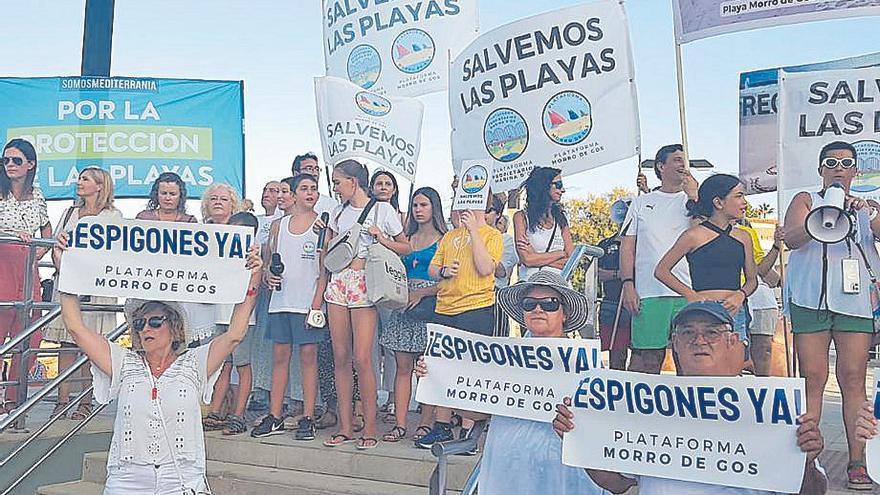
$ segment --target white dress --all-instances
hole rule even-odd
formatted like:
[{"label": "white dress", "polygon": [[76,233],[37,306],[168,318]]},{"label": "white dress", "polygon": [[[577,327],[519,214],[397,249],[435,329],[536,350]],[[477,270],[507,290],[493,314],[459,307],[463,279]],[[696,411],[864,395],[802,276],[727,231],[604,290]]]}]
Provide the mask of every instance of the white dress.
[{"label": "white dress", "polygon": [[104,494],[141,494],[145,486],[158,493],[180,492],[180,478],[177,474],[178,467],[187,486],[199,487],[203,483],[205,472],[205,447],[199,400],[210,404],[214,384],[219,376],[219,369],[209,377],[206,370],[210,343],[185,352],[157,379],[152,376],[142,356],[135,352],[110,343],[113,374],[109,376],[92,364],[95,399],[103,405],[114,399],[118,401],[107,465],[108,477]]}]

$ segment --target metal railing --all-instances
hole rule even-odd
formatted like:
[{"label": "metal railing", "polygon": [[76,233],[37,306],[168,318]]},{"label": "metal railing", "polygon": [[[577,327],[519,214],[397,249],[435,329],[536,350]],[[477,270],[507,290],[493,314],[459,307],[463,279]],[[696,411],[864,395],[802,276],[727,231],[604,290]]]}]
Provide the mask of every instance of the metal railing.
[{"label": "metal railing", "polygon": [[[435,443],[431,448],[431,452],[438,460],[429,482],[429,495],[446,495],[448,480],[448,456],[471,452],[476,448],[481,437],[488,425],[488,420],[480,420],[475,422],[467,438]],[[474,467],[462,491],[462,495],[473,495],[476,491],[480,465],[479,461]]]}]

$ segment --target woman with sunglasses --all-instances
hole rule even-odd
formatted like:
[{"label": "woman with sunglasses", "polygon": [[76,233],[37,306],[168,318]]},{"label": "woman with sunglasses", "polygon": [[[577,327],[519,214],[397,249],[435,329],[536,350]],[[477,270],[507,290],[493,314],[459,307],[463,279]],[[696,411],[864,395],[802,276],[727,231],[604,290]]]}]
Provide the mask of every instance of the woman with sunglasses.
[{"label": "woman with sunglasses", "polygon": [[129,300],[125,304],[125,316],[131,330],[131,351],[111,342],[84,324],[78,296],[61,293],[62,319],[75,342],[91,361],[95,396],[99,403],[118,402],[107,466],[106,494],[179,493],[203,493],[206,489],[206,469],[204,436],[200,422],[200,401],[210,402],[214,385],[225,360],[245,337],[260,281],[262,264],[258,247],[253,246],[248,254],[246,265],[251,272],[245,300],[234,307],[228,332],[214,338],[210,343],[188,350],[185,339],[188,322],[186,312],[178,302]]},{"label": "woman with sunglasses", "polygon": [[[480,493],[519,493],[592,494],[604,493],[589,477],[584,469],[564,465],[560,462],[562,443],[549,423],[495,415],[492,418],[481,462],[478,484]],[[496,303],[503,313],[519,323],[526,338],[564,338],[568,332],[576,332],[585,326],[589,320],[587,299],[584,295],[572,289],[559,274],[547,270],[534,273],[529,280],[498,290]],[[423,378],[429,372],[423,358],[416,365],[416,377]]]},{"label": "woman with sunglasses", "polygon": [[565,191],[559,169],[548,167],[534,167],[523,185],[526,190],[526,208],[514,214],[514,234],[517,252],[520,261],[519,280],[526,280],[535,272],[544,269],[561,271],[573,250],[573,243],[567,218],[561,205],[562,196]]},{"label": "woman with sunglasses", "polygon": [[[821,415],[824,389],[828,378],[829,346],[833,340],[837,356],[835,370],[842,396],[843,416],[849,449],[848,487],[857,490],[872,490],[872,483],[867,474],[864,461],[864,445],[857,441],[855,433],[858,411],[866,397],[865,382],[868,353],[874,329],[874,314],[871,299],[872,277],[869,272],[880,273],[880,257],[875,246],[874,237],[880,235],[880,204],[852,196],[850,188],[857,173],[857,153],[852,145],[839,141],[828,144],[820,150],[818,172],[822,180],[822,192],[799,192],[793,199],[785,214],[784,229],[784,242],[791,250],[786,271],[785,300],[792,325],[801,372],[806,381],[808,411]],[[822,244],[810,237],[805,228],[806,217],[831,185],[839,185],[846,193],[845,207],[854,215],[853,234],[844,241],[833,244]],[[861,290],[849,293],[843,289],[844,266],[852,266],[852,275],[858,279]]]},{"label": "woman with sunglasses", "polygon": [[[14,236],[27,244],[35,236],[49,238],[52,233],[47,211],[47,204],[39,188],[34,184],[37,168],[36,151],[31,143],[23,139],[14,139],[5,144],[0,172],[0,236]],[[26,266],[30,247],[19,244],[0,243],[0,301],[21,301],[24,296],[24,283],[27,276],[32,278],[32,296],[35,301],[40,301],[40,282],[36,263],[46,252],[48,248],[36,248],[32,266]],[[13,336],[31,321],[19,321],[19,312],[14,308],[0,308],[0,342],[4,342],[8,336]],[[4,402],[0,402],[0,415],[10,412],[16,407],[16,387],[7,387]],[[9,375],[10,380],[17,379],[19,366],[17,353],[13,360]],[[30,337],[30,347],[39,347],[41,336],[39,330]],[[31,316],[35,319],[40,314],[33,312]],[[32,355],[29,366],[37,356]]]}]

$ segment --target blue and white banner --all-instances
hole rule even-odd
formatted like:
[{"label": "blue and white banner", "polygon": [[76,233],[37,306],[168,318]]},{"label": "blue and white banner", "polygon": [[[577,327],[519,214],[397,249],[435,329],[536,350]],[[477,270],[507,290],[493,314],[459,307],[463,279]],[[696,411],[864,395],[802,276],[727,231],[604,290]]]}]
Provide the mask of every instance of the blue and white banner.
[{"label": "blue and white banner", "polygon": [[46,199],[70,199],[75,197],[75,187],[79,171],[86,167],[96,166],[107,170],[113,178],[116,198],[147,198],[152,184],[161,172],[177,172],[187,184],[189,198],[199,198],[207,186],[217,182],[227,183],[240,192],[244,190],[243,94],[241,81],[213,81],[170,79],[74,76],[35,78],[0,78],[0,99],[4,104],[0,117],[0,131],[6,140],[23,137],[35,146],[38,159],[38,183]]},{"label": "blue and white banner", "polygon": [[325,161],[330,166],[347,159],[361,159],[368,160],[410,181],[414,181],[420,151],[424,104],[416,98],[400,97],[384,97],[361,88],[343,79],[332,77],[316,77],[315,88],[317,115]]},{"label": "blue and white banner", "polygon": [[253,230],[247,227],[223,225],[127,220],[100,217],[88,217],[81,220],[69,234],[69,246],[62,256],[58,290],[72,294],[139,298],[143,299],[220,304],[231,304],[241,302],[245,296],[250,275],[245,265],[249,248],[254,242]]},{"label": "blue and white banner", "polygon": [[775,191],[777,187],[778,144],[779,132],[777,119],[778,105],[778,84],[779,72],[783,70],[790,73],[839,69],[861,68],[880,65],[880,52],[827,62],[745,72],[740,75],[739,177],[746,185],[748,194],[762,193]]},{"label": "blue and white banner", "polygon": [[478,0],[322,0],[326,75],[347,79],[357,85],[380,95],[415,96],[446,90],[448,82],[449,59],[477,35],[478,27]]},{"label": "blue and white banner", "polygon": [[582,374],[580,383],[571,395],[575,429],[563,436],[562,462],[567,465],[621,473],[796,494],[800,489],[806,457],[797,444],[798,417],[805,411],[804,379],[799,378],[687,377],[643,374],[600,369]]},{"label": "blue and white banner", "polygon": [[497,191],[518,188],[534,166],[559,167],[565,176],[636,156],[640,145],[637,99],[626,15],[620,0],[594,0],[576,6],[553,11],[515,21],[481,35],[454,59],[451,66],[448,101],[452,126],[453,169],[458,170],[463,159],[485,159],[494,161],[492,187]]},{"label": "blue and white banner", "polygon": [[458,409],[551,423],[555,415],[555,405],[579,383],[581,374],[601,367],[601,353],[599,340],[556,338],[521,338],[487,337],[436,324],[428,324],[428,343],[424,358],[428,369],[428,375],[419,380],[416,397],[417,402]]},{"label": "blue and white banner", "polygon": [[707,37],[733,32],[796,23],[859,16],[880,15],[880,0],[673,0],[676,39],[678,43],[684,43]]}]

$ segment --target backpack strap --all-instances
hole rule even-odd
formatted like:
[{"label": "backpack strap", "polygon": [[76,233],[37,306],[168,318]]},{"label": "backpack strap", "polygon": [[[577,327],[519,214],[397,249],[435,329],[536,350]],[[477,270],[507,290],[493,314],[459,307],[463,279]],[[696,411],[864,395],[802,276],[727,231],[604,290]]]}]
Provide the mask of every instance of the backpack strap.
[{"label": "backpack strap", "polygon": [[362,225],[366,219],[370,211],[376,203],[376,198],[371,198],[358,218],[356,223]]}]

